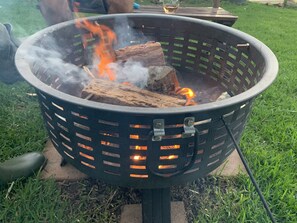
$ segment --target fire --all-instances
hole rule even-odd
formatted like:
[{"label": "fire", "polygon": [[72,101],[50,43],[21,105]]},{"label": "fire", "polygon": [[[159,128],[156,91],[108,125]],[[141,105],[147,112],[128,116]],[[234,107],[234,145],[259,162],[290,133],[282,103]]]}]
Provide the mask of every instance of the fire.
[{"label": "fire", "polygon": [[[90,32],[82,35],[82,39],[84,48],[88,47],[88,42],[95,37],[99,37],[99,42],[95,45],[94,52],[94,57],[101,59],[97,66],[98,68],[98,76],[103,77],[107,76],[111,81],[116,81],[116,75],[114,71],[110,68],[109,64],[116,61],[116,56],[115,52],[113,48],[117,41],[117,37],[114,31],[108,27],[104,25],[99,24],[96,22],[92,22],[86,19],[76,20],[75,24],[77,28],[84,29]],[[196,96],[193,90],[189,88],[182,88],[178,87],[175,93],[186,97],[186,102],[185,106],[187,106],[196,104],[194,100],[193,100]],[[73,3],[73,9],[77,19],[79,18],[78,9],[79,3]],[[84,67],[85,71],[92,77],[92,72],[86,67]],[[139,135],[130,135],[130,139],[139,139]],[[132,84],[130,82],[123,82],[121,83],[128,86]],[[176,86],[180,86],[177,82]]]},{"label": "fire", "polygon": [[145,156],[136,155],[132,156],[129,158],[135,161],[141,161],[146,160],[146,157]]},{"label": "fire", "polygon": [[[113,45],[116,44],[117,40],[116,34],[108,27],[104,25],[101,25],[96,22],[92,22],[86,19],[76,20],[76,27],[90,31],[88,34],[84,34],[82,38],[83,40],[83,45],[86,49],[89,39],[95,37],[99,37],[100,41],[95,47],[94,52],[95,57],[101,58],[98,64],[98,75],[102,77],[107,75],[109,79],[113,81],[116,79],[116,75],[108,65],[111,63],[115,62],[115,54],[113,49]],[[74,4],[74,10],[76,14],[76,18],[78,12],[77,8],[78,4]]]},{"label": "fire", "polygon": [[196,95],[192,89],[188,88],[179,88],[181,89],[177,89],[176,93],[182,95],[186,97],[187,103],[186,101],[186,106],[195,104],[196,103],[192,100],[196,97]]}]

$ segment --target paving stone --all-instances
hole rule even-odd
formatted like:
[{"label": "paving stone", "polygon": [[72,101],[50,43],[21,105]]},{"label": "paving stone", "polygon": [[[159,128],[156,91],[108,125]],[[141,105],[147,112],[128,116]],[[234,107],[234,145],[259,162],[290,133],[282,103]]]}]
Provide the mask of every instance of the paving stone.
[{"label": "paving stone", "polygon": [[63,180],[74,181],[84,179],[88,177],[88,176],[78,170],[70,164],[68,162],[65,166],[61,167],[60,165],[62,157],[61,156],[54,147],[52,143],[48,141],[43,152],[44,155],[47,159],[47,163],[45,167],[41,173],[41,178],[44,179],[52,178],[58,181],[65,181]]},{"label": "paving stone", "polygon": [[[121,215],[120,223],[142,223],[142,208],[141,204],[133,204],[131,205],[127,205],[123,206],[122,210]],[[176,202],[171,202],[171,223],[187,223],[186,218],[186,213],[184,205],[184,203],[180,201]]]}]

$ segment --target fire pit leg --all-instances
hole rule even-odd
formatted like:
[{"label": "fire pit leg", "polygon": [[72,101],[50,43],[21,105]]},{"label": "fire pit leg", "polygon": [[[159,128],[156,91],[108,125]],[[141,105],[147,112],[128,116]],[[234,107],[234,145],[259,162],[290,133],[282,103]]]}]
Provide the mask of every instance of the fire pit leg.
[{"label": "fire pit leg", "polygon": [[142,217],[143,223],[170,223],[171,221],[171,205],[170,192],[170,188],[164,188],[162,189],[147,189],[143,190],[142,205]]}]

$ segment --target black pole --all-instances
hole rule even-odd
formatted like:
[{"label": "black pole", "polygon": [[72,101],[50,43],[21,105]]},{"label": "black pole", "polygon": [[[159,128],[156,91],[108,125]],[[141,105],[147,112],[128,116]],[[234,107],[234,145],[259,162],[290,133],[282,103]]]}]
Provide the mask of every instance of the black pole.
[{"label": "black pole", "polygon": [[164,188],[160,189],[144,189],[142,192],[142,217],[143,223],[170,223],[171,221],[171,205],[170,192],[170,188]]},{"label": "black pole", "polygon": [[232,140],[243,164],[256,190],[264,206],[269,217],[271,221],[271,222],[276,223],[276,220],[275,220],[271,211],[256,181],[244,157],[242,152],[233,135],[233,134],[223,118],[222,119],[224,126],[225,124],[226,129]]}]

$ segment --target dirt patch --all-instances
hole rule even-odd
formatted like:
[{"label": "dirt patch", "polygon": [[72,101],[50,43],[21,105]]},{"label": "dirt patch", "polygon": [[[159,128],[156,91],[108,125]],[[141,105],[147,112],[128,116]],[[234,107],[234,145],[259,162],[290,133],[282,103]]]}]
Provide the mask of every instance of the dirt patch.
[{"label": "dirt patch", "polygon": [[[111,186],[99,181],[90,179],[73,182],[62,182],[58,183],[62,193],[62,199],[69,202],[68,209],[65,211],[72,216],[79,212],[86,222],[119,222],[120,220],[121,208],[127,204],[137,204],[141,203],[141,192],[140,190]],[[184,201],[188,222],[193,222],[201,209],[201,199],[207,195],[207,199],[214,199],[215,194],[211,192],[213,188],[220,187],[220,191],[224,191],[228,184],[227,181],[220,178],[210,177],[202,178],[183,186],[172,187],[171,190],[172,201]]]}]

